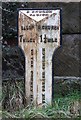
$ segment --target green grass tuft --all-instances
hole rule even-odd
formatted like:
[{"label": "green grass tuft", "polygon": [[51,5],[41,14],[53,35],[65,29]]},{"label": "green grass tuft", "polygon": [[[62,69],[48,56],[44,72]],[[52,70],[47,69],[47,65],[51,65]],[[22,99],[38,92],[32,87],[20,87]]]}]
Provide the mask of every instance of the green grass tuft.
[{"label": "green grass tuft", "polygon": [[76,106],[76,110],[77,111],[72,111],[72,107],[75,107],[74,105],[76,105],[73,103],[77,102],[78,104],[81,99],[81,97],[80,92],[76,91],[72,93],[67,95],[64,97],[61,96],[54,99],[53,106],[47,105],[47,107],[45,108],[38,108],[31,106],[32,107],[28,106],[27,107],[22,109],[18,111],[16,111],[12,113],[5,111],[3,111],[3,117],[6,118],[28,118],[30,120],[36,118],[78,118],[80,115],[81,114],[77,112],[79,111],[80,113],[79,108],[78,110],[79,106]]}]

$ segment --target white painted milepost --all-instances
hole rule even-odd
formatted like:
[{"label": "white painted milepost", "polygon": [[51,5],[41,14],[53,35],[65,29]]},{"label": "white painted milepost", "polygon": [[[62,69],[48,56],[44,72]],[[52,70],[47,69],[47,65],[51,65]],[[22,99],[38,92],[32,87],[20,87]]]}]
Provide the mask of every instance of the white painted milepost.
[{"label": "white painted milepost", "polygon": [[33,10],[25,9],[21,9],[19,10],[18,21],[18,43],[20,47],[21,47],[25,54],[25,87],[27,102],[27,104],[31,104],[32,103],[37,106],[44,106],[47,104],[52,104],[52,85],[52,59],[54,52],[56,49],[56,48],[60,46],[60,33],[61,29],[60,14],[60,9],[51,10],[53,9],[47,10]]}]

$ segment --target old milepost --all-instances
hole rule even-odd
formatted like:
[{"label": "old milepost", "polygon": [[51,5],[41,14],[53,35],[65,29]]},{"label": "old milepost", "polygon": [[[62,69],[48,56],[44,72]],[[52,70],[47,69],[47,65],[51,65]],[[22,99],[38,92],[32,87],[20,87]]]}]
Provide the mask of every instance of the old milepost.
[{"label": "old milepost", "polygon": [[22,49],[24,51],[25,57],[25,89],[27,101],[28,106],[29,105],[32,103],[37,106],[44,106],[47,104],[52,104],[52,65],[52,59],[54,52],[60,45],[60,35],[61,27],[60,17],[61,11],[60,9],[56,9],[52,10],[51,8],[50,10],[44,9],[46,10],[38,9],[19,9],[18,14],[18,44]]}]

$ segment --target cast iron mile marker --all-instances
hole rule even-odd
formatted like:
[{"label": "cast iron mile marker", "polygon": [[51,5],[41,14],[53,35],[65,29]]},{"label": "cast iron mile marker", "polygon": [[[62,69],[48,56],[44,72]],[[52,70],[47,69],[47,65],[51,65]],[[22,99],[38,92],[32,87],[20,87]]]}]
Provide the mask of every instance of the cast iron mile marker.
[{"label": "cast iron mile marker", "polygon": [[32,103],[37,106],[43,106],[47,104],[52,104],[52,59],[54,52],[56,49],[56,48],[60,46],[60,11],[61,13],[60,9],[51,10],[53,9],[48,10],[36,9],[38,10],[28,9],[21,9],[19,10],[18,21],[18,42],[19,46],[23,49],[25,56],[25,87],[27,102],[28,105]]}]

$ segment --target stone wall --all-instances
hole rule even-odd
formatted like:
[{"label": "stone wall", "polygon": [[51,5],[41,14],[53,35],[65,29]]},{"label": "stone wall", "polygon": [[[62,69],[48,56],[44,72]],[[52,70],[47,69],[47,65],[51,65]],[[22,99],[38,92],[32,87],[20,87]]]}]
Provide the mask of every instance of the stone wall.
[{"label": "stone wall", "polygon": [[[53,73],[56,77],[56,75],[61,76],[81,76],[80,74],[81,69],[80,65],[81,66],[80,58],[81,56],[80,54],[81,48],[80,49],[81,43],[81,39],[80,28],[81,24],[80,13],[80,3],[76,2],[77,3],[62,3],[64,2],[56,3],[52,2],[48,3],[49,2],[43,3],[35,3],[37,2],[31,3],[27,2],[25,3],[19,2],[21,3],[14,2],[8,3],[8,2],[6,3],[2,3],[2,19],[3,19],[2,23],[3,37],[3,41],[4,45],[6,40],[7,41],[6,45],[7,44],[11,45],[9,46],[16,45],[17,45],[17,11],[18,8],[50,8],[54,9],[55,7],[59,8],[59,6],[62,10],[62,46],[59,48],[57,50],[54,54],[53,61],[53,65],[54,71]],[[6,52],[3,52],[3,58],[5,53],[6,56]],[[16,67],[14,70],[17,71]],[[9,51],[11,50],[9,47]],[[5,62],[3,59],[3,63]],[[24,59],[23,56],[22,59]],[[15,52],[15,47],[14,50]],[[4,72],[4,67],[3,70]],[[19,52],[18,54],[20,54]],[[19,62],[21,62],[20,60]],[[15,54],[16,56],[16,53]],[[10,63],[11,65],[11,62]]]}]

